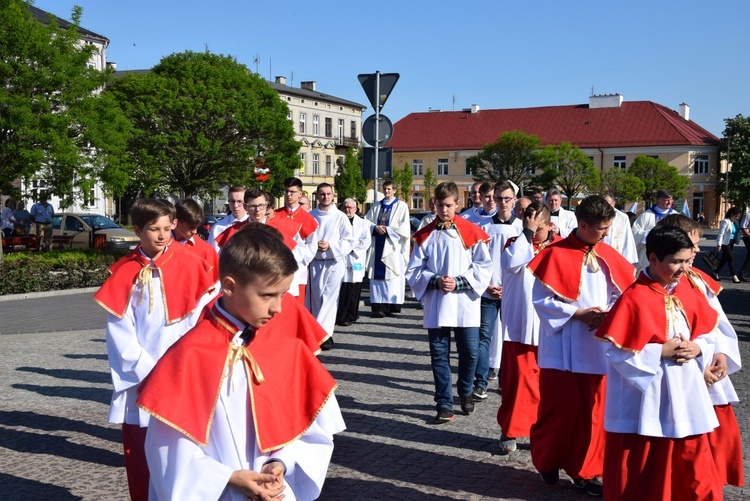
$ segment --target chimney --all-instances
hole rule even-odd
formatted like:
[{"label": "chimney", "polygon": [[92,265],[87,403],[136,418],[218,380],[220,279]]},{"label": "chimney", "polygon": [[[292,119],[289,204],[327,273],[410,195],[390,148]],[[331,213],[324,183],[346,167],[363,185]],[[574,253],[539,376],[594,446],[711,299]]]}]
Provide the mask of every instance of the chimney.
[{"label": "chimney", "polygon": [[276,76],[275,79],[275,83],[283,85],[286,85],[286,77],[284,76]]},{"label": "chimney", "polygon": [[471,113],[474,114],[478,113],[479,109],[480,111],[480,106],[476,104],[472,104],[471,107]]},{"label": "chimney", "polygon": [[617,93],[613,94],[599,95],[594,95],[589,97],[589,109],[606,108],[620,107],[623,101],[623,96]]},{"label": "chimney", "polygon": [[304,81],[300,83],[301,88],[306,90],[315,91],[316,89],[316,82],[314,81]]},{"label": "chimney", "polygon": [[689,115],[689,105],[683,102],[679,106],[679,113],[681,117],[688,121],[690,120]]}]

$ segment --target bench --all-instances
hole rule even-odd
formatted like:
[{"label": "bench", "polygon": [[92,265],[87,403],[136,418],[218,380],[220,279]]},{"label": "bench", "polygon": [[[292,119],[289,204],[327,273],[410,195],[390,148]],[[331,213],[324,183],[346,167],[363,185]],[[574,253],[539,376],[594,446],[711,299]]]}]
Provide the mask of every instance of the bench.
[{"label": "bench", "polygon": [[53,235],[52,240],[52,248],[62,249],[67,248],[69,249],[72,248],[73,236],[65,235]]},{"label": "bench", "polygon": [[34,235],[31,236],[2,238],[2,247],[4,253],[8,253],[20,251],[35,251],[39,249],[39,237]]}]

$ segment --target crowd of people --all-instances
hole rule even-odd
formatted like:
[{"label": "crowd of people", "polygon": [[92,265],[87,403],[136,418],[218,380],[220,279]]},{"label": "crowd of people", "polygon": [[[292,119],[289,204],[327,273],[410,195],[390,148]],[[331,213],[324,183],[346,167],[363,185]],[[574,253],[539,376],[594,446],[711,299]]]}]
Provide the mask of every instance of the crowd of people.
[{"label": "crowd of people", "polygon": [[[558,190],[521,196],[513,182],[477,183],[471,189],[472,206],[460,212],[459,190],[454,182],[439,183],[430,202],[432,213],[412,236],[408,207],[389,180],[383,184],[384,196],[362,216],[354,198],[336,206],[331,184],[318,184],[312,209],[298,178],[285,180],[283,202],[277,210],[272,196],[257,187],[233,186],[228,195],[230,213],[212,227],[206,243],[195,235],[204,213],[195,201],[137,200],[130,213],[141,246],[117,262],[94,299],[107,310],[107,348],[114,388],[108,421],[121,424],[129,489],[132,499],[314,499],[320,494],[333,448],[333,436],[346,428],[335,396],[336,382],[315,355],[334,348],[334,329],[358,322],[363,280],[368,277],[372,318],[400,315],[407,286],[422,307],[433,375],[436,426],[455,420],[450,348],[455,341],[458,358],[457,394],[460,411],[467,416],[486,401],[489,382],[498,378],[503,400],[497,412],[499,445],[508,453],[516,451],[518,438],[529,437],[533,464],[546,484],[557,484],[562,469],[583,492],[612,499],[720,499],[724,484],[742,485],[742,448],[732,405],[739,400],[728,376],[741,368],[737,337],[716,297],[722,289],[714,278],[692,266],[703,227],[672,209],[672,194],[660,189],[655,204],[631,223],[610,197],[589,196],[573,211],[565,210]],[[741,228],[746,245],[750,242],[747,225]]]}]

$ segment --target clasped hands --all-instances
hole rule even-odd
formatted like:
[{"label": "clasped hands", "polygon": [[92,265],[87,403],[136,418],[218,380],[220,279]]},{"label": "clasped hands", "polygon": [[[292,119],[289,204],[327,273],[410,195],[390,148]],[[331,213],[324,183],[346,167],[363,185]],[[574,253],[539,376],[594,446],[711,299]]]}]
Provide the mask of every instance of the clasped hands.
[{"label": "clasped hands", "polygon": [[237,488],[254,501],[268,501],[272,500],[279,501],[283,500],[285,496],[282,492],[285,487],[283,482],[284,470],[283,464],[277,461],[272,461],[263,466],[260,473],[250,470],[237,470],[233,472],[228,483]]}]

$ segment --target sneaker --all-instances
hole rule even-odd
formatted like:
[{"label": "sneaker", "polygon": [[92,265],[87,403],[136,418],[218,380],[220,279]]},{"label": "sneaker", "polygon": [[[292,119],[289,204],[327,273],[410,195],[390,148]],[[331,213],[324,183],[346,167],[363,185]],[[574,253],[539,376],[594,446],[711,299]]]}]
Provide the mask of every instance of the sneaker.
[{"label": "sneaker", "polygon": [[498,375],[495,369],[490,369],[487,379],[490,380],[494,380],[498,378]]},{"label": "sneaker", "polygon": [[437,413],[435,420],[435,424],[443,424],[454,420],[454,412],[450,409],[444,408],[440,408]]},{"label": "sneaker", "polygon": [[603,497],[603,486],[601,480],[597,478],[592,479],[574,479],[573,481],[574,485],[580,489],[582,489],[588,494],[595,497]]},{"label": "sneaker", "polygon": [[488,398],[488,395],[486,389],[481,387],[475,387],[472,393],[472,397],[474,401],[476,401],[480,402]]},{"label": "sneaker", "polygon": [[475,409],[474,401],[472,395],[467,395],[469,396],[460,397],[460,401],[461,409],[465,415],[469,415],[473,413]]},{"label": "sneaker", "polygon": [[559,478],[559,470],[560,469],[556,468],[548,472],[540,472],[540,476],[545,483],[549,485],[555,485]]},{"label": "sneaker", "polygon": [[501,435],[500,442],[501,447],[507,452],[511,452],[516,451],[517,447],[516,439],[508,437],[504,435]]}]

